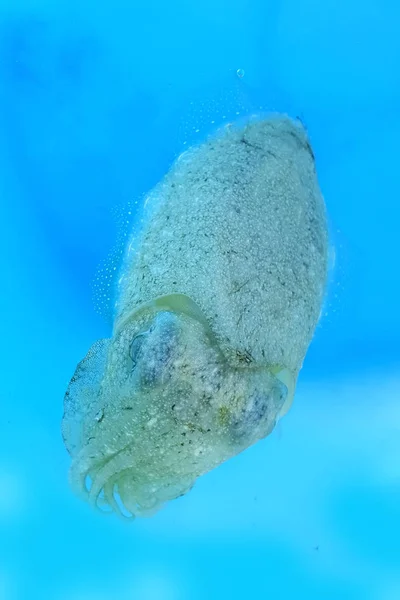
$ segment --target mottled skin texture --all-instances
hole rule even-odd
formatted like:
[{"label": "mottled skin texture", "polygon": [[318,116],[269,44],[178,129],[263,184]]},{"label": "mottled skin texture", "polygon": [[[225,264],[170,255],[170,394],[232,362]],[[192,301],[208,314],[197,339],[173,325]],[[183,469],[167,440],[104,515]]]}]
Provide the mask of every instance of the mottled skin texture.
[{"label": "mottled skin texture", "polygon": [[188,295],[201,307],[223,348],[233,362],[240,362],[240,355],[249,355],[259,365],[282,364],[298,373],[318,319],[325,283],[327,242],[324,205],[317,182],[313,156],[303,126],[288,119],[272,119],[262,122],[254,122],[245,129],[233,129],[184,155],[150,196],[149,203],[153,217],[143,233],[140,254],[134,258],[128,256],[118,307],[117,323],[142,303],[158,296],[176,291]]},{"label": "mottled skin texture", "polygon": [[233,126],[182,156],[148,197],[143,227],[135,252],[126,249],[112,339],[100,341],[78,367],[66,396],[63,435],[73,459],[70,482],[91,503],[121,513],[118,496],[131,516],[151,514],[165,502],[189,490],[196,478],[270,433],[276,421],[290,406],[297,376],[318,321],[325,288],[327,264],[327,232],[324,203],[317,182],[313,153],[302,125],[280,115],[238,127]]}]

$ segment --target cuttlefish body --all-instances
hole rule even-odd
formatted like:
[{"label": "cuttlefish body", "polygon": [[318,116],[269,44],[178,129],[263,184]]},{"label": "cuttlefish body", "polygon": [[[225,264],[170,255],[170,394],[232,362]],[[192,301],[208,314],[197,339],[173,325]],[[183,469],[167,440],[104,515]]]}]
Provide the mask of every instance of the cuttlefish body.
[{"label": "cuttlefish body", "polygon": [[154,513],[167,501],[186,493],[200,476],[269,434],[292,403],[297,377],[319,318],[326,284],[328,237],[324,203],[317,181],[313,153],[303,125],[287,117],[278,115],[228,128],[181,156],[147,198],[148,207],[136,251],[125,254],[112,338],[96,341],[77,368],[66,393],[62,428],[65,444],[72,458],[70,477],[73,488],[95,506],[127,516],[146,516]]}]

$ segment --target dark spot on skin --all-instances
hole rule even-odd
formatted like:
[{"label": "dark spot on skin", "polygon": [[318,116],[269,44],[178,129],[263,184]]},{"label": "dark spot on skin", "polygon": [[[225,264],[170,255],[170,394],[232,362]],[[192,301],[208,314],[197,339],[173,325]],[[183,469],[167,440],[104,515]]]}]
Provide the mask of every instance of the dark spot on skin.
[{"label": "dark spot on skin", "polygon": [[240,139],[240,142],[247,146],[251,148],[255,148],[255,146],[247,140],[246,140],[244,136]]},{"label": "dark spot on skin", "polygon": [[97,423],[101,423],[103,420],[105,416],[104,409],[101,408],[97,413],[95,416],[95,419]]},{"label": "dark spot on skin", "polygon": [[306,145],[309,152],[312,157],[312,158],[315,163],[315,156],[313,151],[309,142],[307,141]]},{"label": "dark spot on skin", "polygon": [[[298,145],[303,148],[307,150],[311,156],[313,160],[314,161],[315,161],[315,157],[309,141],[307,140],[309,139],[302,140],[298,134],[292,131],[288,131],[288,134],[297,141]],[[301,119],[299,119],[303,126],[304,128],[304,124]]]},{"label": "dark spot on skin", "polygon": [[253,361],[254,360],[249,351],[245,349],[243,352],[242,352],[238,350],[236,352],[237,357],[240,363],[247,364],[251,364]]}]

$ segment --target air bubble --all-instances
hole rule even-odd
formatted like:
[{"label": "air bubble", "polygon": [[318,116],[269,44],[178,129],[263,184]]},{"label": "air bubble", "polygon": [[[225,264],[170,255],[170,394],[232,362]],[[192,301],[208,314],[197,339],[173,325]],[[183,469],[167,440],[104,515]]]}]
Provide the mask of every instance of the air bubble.
[{"label": "air bubble", "polygon": [[133,205],[138,204],[138,199],[134,202],[129,202],[124,206],[118,206],[112,210],[112,215],[114,219],[117,231],[114,247],[110,251],[104,260],[98,266],[95,277],[92,282],[92,296],[96,312],[105,319],[108,325],[111,325],[115,313],[114,308],[115,296],[118,292],[117,287],[117,276],[125,251],[127,239],[140,213],[137,209],[133,209]]},{"label": "air bubble", "polygon": [[241,79],[243,78],[245,73],[244,69],[240,68],[238,68],[236,72],[237,77]]}]

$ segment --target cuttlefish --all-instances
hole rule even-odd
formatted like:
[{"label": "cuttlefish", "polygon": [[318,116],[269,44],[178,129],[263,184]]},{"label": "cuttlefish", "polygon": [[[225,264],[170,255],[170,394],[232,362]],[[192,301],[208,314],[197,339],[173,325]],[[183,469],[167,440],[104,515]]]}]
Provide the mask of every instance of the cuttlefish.
[{"label": "cuttlefish", "polygon": [[62,434],[72,461],[69,478],[74,491],[100,510],[130,517],[151,515],[167,502],[190,491],[197,478],[267,436],[292,404],[298,375],[318,322],[326,288],[328,242],[326,210],[317,179],[314,155],[305,129],[301,123],[284,115],[273,115],[226,127],[180,156],[146,199],[146,208],[135,249],[129,240],[123,263],[111,339],[96,340],[76,369],[65,396]]}]

